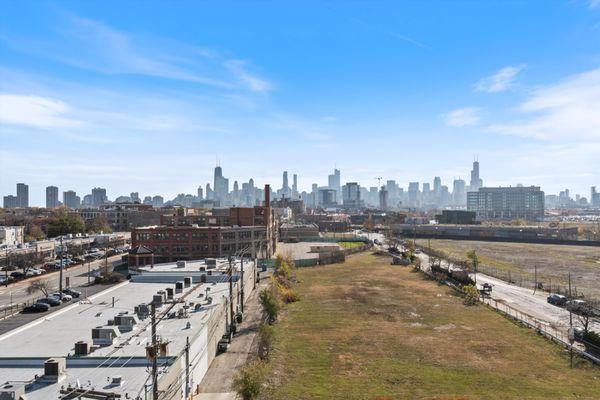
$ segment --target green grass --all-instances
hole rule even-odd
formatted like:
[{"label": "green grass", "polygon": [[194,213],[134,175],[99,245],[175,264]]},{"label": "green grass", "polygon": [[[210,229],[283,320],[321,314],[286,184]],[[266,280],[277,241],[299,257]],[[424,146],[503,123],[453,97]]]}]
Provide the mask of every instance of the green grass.
[{"label": "green grass", "polygon": [[365,244],[362,242],[355,242],[345,241],[341,241],[336,243],[340,245],[344,248],[349,249],[350,249],[359,247]]},{"label": "green grass", "polygon": [[272,374],[262,399],[383,399],[446,398],[477,399],[597,399],[600,392],[600,370],[578,359],[576,369],[570,371],[567,353],[530,330],[515,324],[483,306],[466,307],[454,292],[405,267],[389,266],[389,258],[363,254],[346,259],[346,263],[324,267],[298,270],[300,302],[289,305],[275,328],[275,347],[271,363]]}]

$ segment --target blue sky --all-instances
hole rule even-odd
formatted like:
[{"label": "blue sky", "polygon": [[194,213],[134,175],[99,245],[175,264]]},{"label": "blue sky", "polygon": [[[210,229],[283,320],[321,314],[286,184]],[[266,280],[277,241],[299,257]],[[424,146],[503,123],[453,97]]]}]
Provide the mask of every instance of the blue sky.
[{"label": "blue sky", "polygon": [[62,191],[72,189],[83,195],[96,186],[106,187],[111,198],[137,190],[141,195],[191,193],[210,180],[217,156],[227,177],[243,182],[253,177],[258,184],[271,183],[280,187],[282,170],[298,173],[301,189],[308,189],[313,182],[324,184],[335,164],[342,170],[342,179],[374,187],[378,175],[406,186],[409,181],[430,181],[438,174],[450,188],[453,177],[467,178],[474,155],[478,156],[485,185],[539,184],[549,194],[567,188],[589,197],[589,186],[600,185],[600,0],[554,0],[550,1],[254,2],[159,2],[143,1],[95,2],[27,2],[1,1],[0,37],[0,195],[12,194],[18,181],[29,183],[31,203],[43,205],[45,185],[55,184]]}]

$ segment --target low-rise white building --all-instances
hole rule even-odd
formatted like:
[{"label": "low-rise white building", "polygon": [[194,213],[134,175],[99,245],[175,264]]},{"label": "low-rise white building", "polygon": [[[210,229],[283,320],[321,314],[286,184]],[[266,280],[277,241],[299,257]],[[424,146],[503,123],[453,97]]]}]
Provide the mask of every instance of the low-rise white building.
[{"label": "low-rise white building", "polygon": [[16,246],[24,242],[24,227],[20,226],[0,226],[0,245],[8,246]]},{"label": "low-rise white building", "polygon": [[[42,400],[64,398],[108,398],[112,395],[138,400],[152,398],[153,383],[152,364],[156,360],[158,390],[160,399],[186,399],[195,392],[217,352],[218,343],[230,328],[232,308],[236,314],[242,286],[245,300],[255,287],[256,268],[252,261],[244,261],[244,274],[241,280],[241,261],[233,262],[232,296],[229,289],[228,260],[208,261],[189,261],[185,263],[156,264],[152,269],[143,270],[130,281],[118,285],[54,313],[46,314],[31,323],[0,336],[0,399],[4,392],[17,398],[22,395],[29,400]],[[155,308],[156,333],[153,337],[152,312]]]}]

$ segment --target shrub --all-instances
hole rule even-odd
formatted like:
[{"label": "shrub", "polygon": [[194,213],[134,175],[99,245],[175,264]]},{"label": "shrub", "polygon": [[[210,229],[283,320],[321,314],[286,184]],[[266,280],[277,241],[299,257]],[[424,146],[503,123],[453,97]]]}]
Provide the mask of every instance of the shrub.
[{"label": "shrub", "polygon": [[263,310],[266,314],[268,318],[269,323],[273,324],[272,323],[276,320],[281,307],[281,305],[276,292],[276,288],[273,284],[268,288],[262,289],[259,295],[259,301],[263,308]]},{"label": "shrub", "polygon": [[279,288],[279,292],[282,299],[284,303],[290,303],[295,302],[300,300],[300,296],[297,291],[291,288],[281,285]]},{"label": "shrub", "polygon": [[273,327],[267,324],[261,324],[259,327],[259,357],[264,360],[268,359],[269,354],[272,348],[273,339],[274,331]]},{"label": "shrub", "polygon": [[476,305],[479,301],[479,292],[475,286],[473,285],[466,285],[462,287],[464,295],[464,304],[469,306]]},{"label": "shrub", "polygon": [[243,400],[251,400],[256,399],[259,394],[267,375],[267,365],[262,360],[255,360],[242,367],[239,373],[233,378],[232,387]]}]

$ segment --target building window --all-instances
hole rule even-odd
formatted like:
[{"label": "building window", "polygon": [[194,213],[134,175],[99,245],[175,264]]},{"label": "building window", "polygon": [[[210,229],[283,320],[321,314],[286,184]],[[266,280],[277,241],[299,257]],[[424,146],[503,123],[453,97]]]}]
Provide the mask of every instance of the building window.
[{"label": "building window", "polygon": [[150,239],[150,234],[148,233],[138,233],[137,235],[137,239],[141,241],[146,241]]},{"label": "building window", "polygon": [[177,241],[186,241],[188,238],[188,233],[184,233],[178,232],[179,233],[175,233],[174,238]]}]

